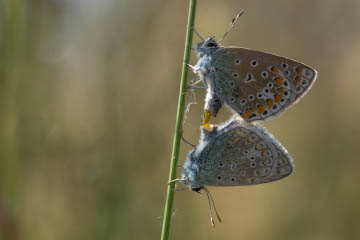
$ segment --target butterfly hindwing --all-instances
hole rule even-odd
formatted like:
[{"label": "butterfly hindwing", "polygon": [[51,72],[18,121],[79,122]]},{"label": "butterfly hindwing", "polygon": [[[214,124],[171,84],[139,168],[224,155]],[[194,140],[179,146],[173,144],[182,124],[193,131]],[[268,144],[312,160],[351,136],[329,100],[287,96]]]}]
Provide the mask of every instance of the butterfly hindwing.
[{"label": "butterfly hindwing", "polygon": [[[291,158],[285,149],[268,131],[261,126],[250,124],[242,120],[237,120],[232,122],[212,136],[210,140],[200,153],[198,161],[199,171],[199,180],[203,185],[218,186],[235,186],[259,184],[277,180],[287,176],[293,171],[294,165]],[[204,128],[203,131],[209,131]]]}]

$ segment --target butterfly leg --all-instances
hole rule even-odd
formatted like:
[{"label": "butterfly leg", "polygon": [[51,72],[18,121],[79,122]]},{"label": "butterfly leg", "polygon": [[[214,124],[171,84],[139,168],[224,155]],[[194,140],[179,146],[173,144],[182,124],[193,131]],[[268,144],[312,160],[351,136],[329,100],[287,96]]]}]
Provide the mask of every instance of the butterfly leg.
[{"label": "butterfly leg", "polygon": [[196,74],[198,72],[199,68],[198,66],[194,66],[184,61],[184,62],[188,67],[192,69],[192,71]]},{"label": "butterfly leg", "polygon": [[205,89],[208,87],[204,86],[195,86],[199,83],[204,81],[201,79],[193,83],[189,86],[188,86],[187,90],[198,89]]},{"label": "butterfly leg", "polygon": [[181,134],[180,132],[181,136],[182,141],[183,141],[190,146],[194,148],[196,147],[196,145],[191,143],[187,140],[185,138],[183,135],[183,131],[181,129]]},{"label": "butterfly leg", "polygon": [[194,73],[197,73],[198,69],[197,67],[189,64],[186,65],[192,69]]},{"label": "butterfly leg", "polygon": [[185,183],[183,182],[187,180],[184,179],[175,179],[173,180],[169,182],[168,181],[168,185],[172,183],[175,183],[175,188],[172,188],[173,191],[181,191],[189,189],[187,188],[189,187],[178,188],[176,185],[176,183],[180,182]]},{"label": "butterfly leg", "polygon": [[202,126],[206,128],[210,128],[209,122],[212,116],[216,117],[217,114],[221,107],[223,103],[211,89],[208,89],[208,90],[205,101],[204,119],[203,120]]}]

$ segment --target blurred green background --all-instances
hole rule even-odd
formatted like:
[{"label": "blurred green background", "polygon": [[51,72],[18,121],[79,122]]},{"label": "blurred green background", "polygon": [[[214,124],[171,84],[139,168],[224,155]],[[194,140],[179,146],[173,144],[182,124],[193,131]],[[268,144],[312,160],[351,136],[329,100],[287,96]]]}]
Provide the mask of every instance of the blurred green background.
[{"label": "blurred green background", "polygon": [[[188,1],[106,0],[9,0],[0,2],[0,239],[32,239],[36,240],[79,239],[159,239],[160,235],[167,183],[183,54],[188,7]],[[360,176],[359,141],[360,137],[359,78],[360,56],[360,2],[356,0],[298,0],[294,1],[240,0],[212,1],[198,1],[195,27],[203,36],[222,35],[232,18],[243,8],[246,12],[222,44],[240,46],[286,56],[303,62],[319,70],[318,79],[313,88],[299,103],[274,120],[264,124],[288,150],[294,159],[296,167],[294,174],[282,181],[251,187],[210,188],[223,222],[215,228],[210,227],[207,197],[189,191],[175,192],[174,212],[170,235],[171,239],[360,239]],[[195,96],[196,104],[191,106],[184,123],[184,135],[193,143],[197,143],[203,105],[204,90],[197,90]],[[223,122],[231,115],[224,107],[214,122]],[[183,144],[181,151],[181,165],[189,148]],[[194,94],[187,95],[188,102],[194,102]],[[190,80],[198,78],[190,72]],[[193,53],[192,64],[197,60]]]}]

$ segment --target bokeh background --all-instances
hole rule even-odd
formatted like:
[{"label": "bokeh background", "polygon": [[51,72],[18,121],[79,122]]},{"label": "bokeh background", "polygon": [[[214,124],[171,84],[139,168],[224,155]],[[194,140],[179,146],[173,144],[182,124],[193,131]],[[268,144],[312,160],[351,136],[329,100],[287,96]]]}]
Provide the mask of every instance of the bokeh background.
[{"label": "bokeh background", "polygon": [[[188,7],[188,1],[106,0],[9,0],[0,2],[0,239],[53,239],[159,239],[160,235],[167,183],[183,54]],[[319,70],[318,80],[310,92],[295,106],[265,125],[288,150],[294,159],[297,169],[291,176],[281,181],[252,187],[210,188],[223,221],[214,228],[210,226],[207,197],[188,191],[176,192],[170,239],[327,239],[360,239],[360,161],[359,156],[360,118],[360,2],[356,0],[296,0],[292,1],[242,0],[210,1],[198,1],[195,27],[203,36],[222,35],[231,20],[243,8],[245,13],[222,44],[240,46],[286,56],[303,62]],[[184,136],[193,143],[198,141],[204,94],[203,89],[187,95],[187,102],[197,102],[189,107],[184,123]],[[230,112],[225,107],[213,122],[222,122],[229,118]],[[181,165],[189,148],[183,143],[181,151]],[[190,80],[197,80],[196,76],[190,72]],[[193,53],[192,64],[197,60]]]}]

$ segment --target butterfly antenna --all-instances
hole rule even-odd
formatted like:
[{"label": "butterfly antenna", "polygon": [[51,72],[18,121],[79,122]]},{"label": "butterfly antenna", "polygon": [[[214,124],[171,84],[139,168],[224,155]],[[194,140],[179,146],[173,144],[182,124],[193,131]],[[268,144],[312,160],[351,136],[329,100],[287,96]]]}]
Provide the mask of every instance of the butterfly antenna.
[{"label": "butterfly antenna", "polygon": [[203,43],[204,41],[204,40],[201,36],[196,30],[194,27],[192,28],[194,32]]},{"label": "butterfly antenna", "polygon": [[215,226],[215,225],[212,214],[212,205],[213,205],[215,213],[220,223],[222,222],[222,221],[218,213],[213,199],[210,193],[207,188],[203,187],[204,190],[208,199],[209,206],[210,210],[210,216],[211,224],[214,228]]},{"label": "butterfly antenna", "polygon": [[244,12],[244,10],[241,10],[237,15],[235,18],[234,17],[229,27],[222,37],[217,43],[219,44],[224,40],[227,35],[231,30],[237,21]]}]

